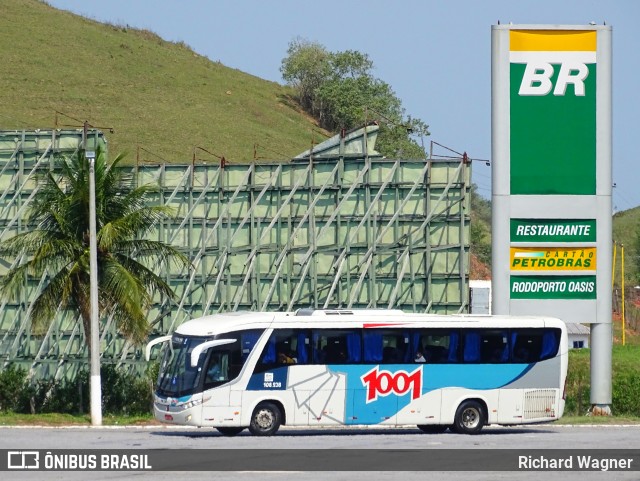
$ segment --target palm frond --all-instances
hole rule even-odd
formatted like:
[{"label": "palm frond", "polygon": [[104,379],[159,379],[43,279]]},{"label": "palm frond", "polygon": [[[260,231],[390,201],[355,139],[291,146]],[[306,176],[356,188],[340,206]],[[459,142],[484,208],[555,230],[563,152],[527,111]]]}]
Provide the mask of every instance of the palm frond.
[{"label": "palm frond", "polygon": [[[18,263],[0,278],[0,295],[4,297],[15,296],[25,292],[30,278],[48,276],[47,283],[34,302],[31,314],[34,324],[44,325],[55,316],[59,307],[78,309],[82,317],[86,335],[90,335],[89,305],[89,164],[82,150],[74,156],[55,158],[53,169],[37,177],[39,192],[30,204],[27,218],[31,229],[0,243],[0,256],[11,262],[19,258]],[[155,294],[172,297],[173,289],[152,269],[172,263],[181,268],[191,268],[188,258],[173,247],[145,238],[158,223],[176,214],[174,210],[166,206],[150,205],[149,196],[158,190],[158,185],[149,184],[138,186],[134,171],[121,168],[122,154],[109,163],[104,152],[99,148],[94,162],[96,189],[96,218],[98,230],[99,304],[102,317],[113,315],[121,332],[133,341],[141,341],[149,330],[146,315]]]},{"label": "palm frond", "polygon": [[55,317],[59,308],[64,308],[68,307],[71,299],[72,289],[72,280],[69,270],[63,269],[54,276],[44,288],[32,304],[31,317],[34,326],[37,330],[41,330],[49,326]]},{"label": "palm frond", "polygon": [[175,297],[175,295],[171,288],[164,279],[159,276],[149,268],[129,257],[121,255],[116,255],[115,258],[117,262],[130,272],[137,277],[147,290],[153,292],[157,292],[166,297],[171,298]]},{"label": "palm frond", "polygon": [[151,263],[156,264],[161,267],[172,265],[180,269],[191,269],[192,265],[187,256],[182,253],[174,247],[159,241],[144,239],[132,240],[122,241],[114,245],[113,251],[119,254],[138,259]]}]

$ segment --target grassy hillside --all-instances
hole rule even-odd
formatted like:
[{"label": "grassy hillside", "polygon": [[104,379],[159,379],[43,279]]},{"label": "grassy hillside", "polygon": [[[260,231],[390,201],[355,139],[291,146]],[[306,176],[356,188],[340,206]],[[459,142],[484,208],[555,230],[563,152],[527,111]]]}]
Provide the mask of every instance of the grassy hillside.
[{"label": "grassy hillside", "polygon": [[621,244],[624,244],[624,259],[625,277],[627,285],[635,285],[639,282],[638,278],[637,259],[640,254],[636,245],[638,232],[640,227],[640,206],[626,211],[616,213],[613,218],[613,240],[618,243],[616,250],[616,271],[615,275],[616,283],[619,283],[621,272]]},{"label": "grassy hillside", "polygon": [[[56,127],[78,127],[86,120],[105,131],[112,154],[128,151],[128,162],[135,162],[138,154],[141,161],[179,163],[191,162],[195,146],[198,161],[217,162],[216,156],[224,156],[228,161],[285,160],[330,136],[316,127],[315,121],[299,109],[288,88],[227,67],[196,54],[186,44],[167,42],[150,31],[133,29],[120,25],[106,25],[54,8],[39,0],[1,0],[0,5],[0,58],[3,68],[0,80],[0,129],[27,129]],[[472,201],[472,278],[490,277],[490,205],[476,196]],[[614,218],[614,240],[625,243],[625,269],[629,282],[635,278],[635,227],[640,221],[640,208],[617,214]],[[620,263],[618,259],[617,268],[619,278]]]},{"label": "grassy hillside", "polygon": [[[232,161],[252,161],[256,144],[258,158],[277,159],[289,158],[309,148],[312,141],[312,129],[316,142],[324,140],[312,119],[301,112],[289,96],[290,91],[282,86],[221,65],[197,54],[184,44],[167,42],[151,32],[103,24],[56,9],[38,0],[1,0],[0,5],[0,33],[2,73],[0,82],[0,129],[54,128],[58,110],[58,126],[80,126],[86,119],[94,126],[103,128],[108,137],[112,154],[127,151],[131,162],[135,159],[138,145],[143,160],[186,163],[191,161],[194,145]],[[207,161],[216,161],[214,157],[198,149],[198,156]]]}]

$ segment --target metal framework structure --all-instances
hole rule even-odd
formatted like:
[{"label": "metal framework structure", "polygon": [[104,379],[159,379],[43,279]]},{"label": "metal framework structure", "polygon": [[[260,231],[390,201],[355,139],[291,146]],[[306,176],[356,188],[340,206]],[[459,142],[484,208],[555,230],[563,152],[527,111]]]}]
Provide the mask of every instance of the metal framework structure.
[{"label": "metal framework structure", "polygon": [[[398,308],[413,312],[455,313],[468,311],[468,266],[470,195],[470,163],[463,157],[420,160],[391,160],[367,154],[352,154],[343,149],[340,153],[276,163],[160,165],[135,165],[140,183],[158,182],[162,189],[151,202],[172,206],[178,216],[157,226],[151,237],[179,247],[190,257],[194,268],[188,272],[166,270],[163,274],[176,292],[179,302],[157,301],[149,315],[153,336],[165,334],[187,319],[215,312],[242,310],[292,310],[303,307],[324,308]],[[0,131],[0,241],[26,229],[25,214],[38,188],[33,176],[38,170],[52,168],[52,155],[72,154],[79,148],[93,149],[97,143],[105,142],[100,131]],[[60,312],[46,333],[33,334],[28,319],[30,303],[47,279],[27,279],[28,296],[20,302],[0,301],[0,356],[4,363],[18,363],[40,377],[61,377],[73,374],[88,361],[81,323],[69,313]],[[113,362],[141,369],[140,351],[122,340],[110,319],[102,319],[101,344],[103,362]],[[0,276],[5,272],[12,260],[0,260]]]}]

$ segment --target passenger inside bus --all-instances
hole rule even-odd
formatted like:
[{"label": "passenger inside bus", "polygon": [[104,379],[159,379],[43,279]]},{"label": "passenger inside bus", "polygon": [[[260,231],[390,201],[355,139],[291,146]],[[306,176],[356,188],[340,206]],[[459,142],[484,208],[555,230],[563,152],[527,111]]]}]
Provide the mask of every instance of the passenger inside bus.
[{"label": "passenger inside bus", "polygon": [[338,345],[331,345],[326,351],[326,363],[330,364],[333,363],[344,363],[347,359],[345,352],[345,350]]},{"label": "passenger inside bus", "polygon": [[383,349],[383,363],[389,364],[398,363],[402,362],[402,358],[398,349],[392,346],[385,346]]},{"label": "passenger inside bus", "polygon": [[441,363],[446,362],[448,353],[448,351],[442,346],[427,345],[423,352],[426,362],[435,363]]},{"label": "passenger inside bus", "polygon": [[228,376],[228,362],[229,364],[228,354],[215,353],[211,355],[208,367],[206,372],[205,383],[209,383],[214,382],[223,381],[227,380]]},{"label": "passenger inside bus", "polygon": [[288,354],[284,352],[279,352],[278,355],[278,362],[281,364],[294,364],[296,363],[296,359]]}]

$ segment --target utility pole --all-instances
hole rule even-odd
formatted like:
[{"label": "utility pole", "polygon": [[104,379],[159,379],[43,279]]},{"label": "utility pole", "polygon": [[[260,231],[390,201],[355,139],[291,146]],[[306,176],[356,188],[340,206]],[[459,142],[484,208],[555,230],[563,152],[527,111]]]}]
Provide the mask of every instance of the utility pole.
[{"label": "utility pole", "polygon": [[100,359],[99,326],[98,287],[97,248],[96,217],[95,178],[95,151],[85,151],[85,156],[89,163],[89,177],[90,197],[89,201],[90,221],[90,301],[91,328],[90,351],[91,356],[90,363],[90,402],[91,422],[93,426],[102,426],[101,393]]}]

